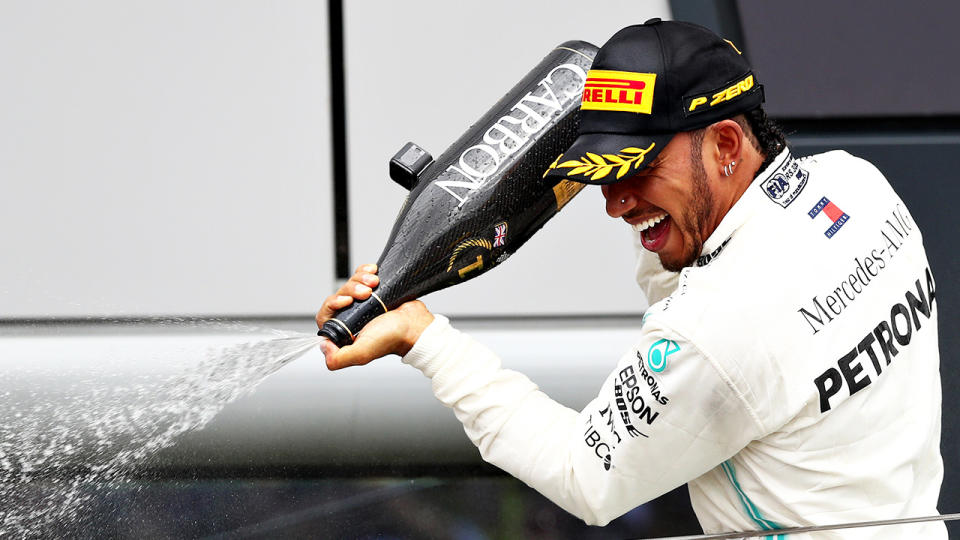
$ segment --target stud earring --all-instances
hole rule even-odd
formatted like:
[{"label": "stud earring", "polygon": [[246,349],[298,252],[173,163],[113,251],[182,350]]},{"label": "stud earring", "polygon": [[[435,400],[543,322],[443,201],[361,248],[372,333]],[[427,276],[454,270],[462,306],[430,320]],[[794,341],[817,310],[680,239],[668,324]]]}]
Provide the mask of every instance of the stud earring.
[{"label": "stud earring", "polygon": [[621,204],[626,204],[626,199],[624,198],[623,197],[620,201]]}]

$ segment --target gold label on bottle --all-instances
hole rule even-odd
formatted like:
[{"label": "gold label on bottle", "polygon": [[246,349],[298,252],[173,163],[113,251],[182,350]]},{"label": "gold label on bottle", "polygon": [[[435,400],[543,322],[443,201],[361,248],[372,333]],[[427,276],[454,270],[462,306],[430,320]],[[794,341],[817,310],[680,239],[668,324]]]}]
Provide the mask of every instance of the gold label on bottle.
[{"label": "gold label on bottle", "polygon": [[564,207],[585,185],[585,184],[564,179],[554,186],[553,189],[557,202],[557,209],[558,211]]}]

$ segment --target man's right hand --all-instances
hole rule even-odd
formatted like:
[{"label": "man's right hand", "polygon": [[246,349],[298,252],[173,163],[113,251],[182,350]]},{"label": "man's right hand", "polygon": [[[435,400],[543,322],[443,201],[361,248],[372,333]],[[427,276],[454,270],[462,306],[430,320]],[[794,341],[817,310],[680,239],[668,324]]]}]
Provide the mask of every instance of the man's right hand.
[{"label": "man's right hand", "polygon": [[[413,346],[422,333],[433,320],[433,316],[422,302],[415,300],[404,304],[397,308],[375,318],[360,331],[353,344],[340,348],[325,338],[321,346],[324,353],[328,369],[333,370],[356,365],[364,365],[377,358],[391,354],[405,355]],[[379,278],[376,274],[378,267],[374,264],[366,264],[358,267],[355,273],[337,292],[326,299],[316,317],[318,329],[338,311],[348,306],[355,300],[364,300],[370,297],[372,290],[379,285]]]}]

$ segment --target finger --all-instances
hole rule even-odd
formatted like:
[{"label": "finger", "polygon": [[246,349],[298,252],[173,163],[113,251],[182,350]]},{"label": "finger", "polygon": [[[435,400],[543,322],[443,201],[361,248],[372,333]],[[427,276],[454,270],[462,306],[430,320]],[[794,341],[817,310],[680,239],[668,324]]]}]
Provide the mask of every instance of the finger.
[{"label": "finger", "polygon": [[339,350],[339,347],[328,339],[325,338],[321,340],[319,347],[324,355],[327,368],[332,371],[338,369],[335,359]]},{"label": "finger", "polygon": [[330,295],[324,302],[321,308],[317,313],[316,320],[319,328],[327,320],[331,318],[338,311],[350,305],[353,301],[353,297],[346,295]]},{"label": "finger", "polygon": [[341,349],[337,348],[334,345],[325,356],[325,360],[326,366],[329,371],[336,371],[348,366],[340,364],[339,359]]},{"label": "finger", "polygon": [[359,299],[365,299],[369,297],[369,292],[375,287],[379,285],[379,278],[375,273],[377,270],[377,265],[373,264],[366,264],[358,267],[353,275],[338,289],[337,294],[342,295],[349,295]]},{"label": "finger", "polygon": [[343,283],[337,294],[351,294],[357,284],[362,284],[372,288],[373,287],[379,284],[379,278],[376,274],[367,272],[357,272],[350,277],[347,281]]},{"label": "finger", "polygon": [[364,273],[359,276],[359,281],[363,284],[369,287],[374,288],[378,286],[380,282],[379,276],[371,273]]},{"label": "finger", "polygon": [[381,347],[369,342],[361,343],[354,342],[353,344],[344,347],[337,350],[334,355],[328,358],[327,363],[328,370],[338,370],[348,367],[365,365],[378,358],[390,353],[387,351],[379,351]]},{"label": "finger", "polygon": [[340,287],[337,291],[336,295],[345,296],[349,296],[356,299],[366,299],[372,290],[371,287],[361,282],[357,276],[354,276]]},{"label": "finger", "polygon": [[366,285],[369,287],[374,288],[379,284],[379,278],[376,274],[377,269],[377,265],[373,264],[364,264],[366,265],[361,265],[350,279],[352,281]]},{"label": "finger", "polygon": [[357,267],[354,274],[365,273],[376,273],[378,269],[377,264],[363,264]]},{"label": "finger", "polygon": [[370,297],[373,288],[362,283],[352,283],[349,294],[354,298],[360,300],[364,300]]},{"label": "finger", "polygon": [[335,371],[353,366],[364,365],[372,361],[374,358],[370,356],[370,352],[363,346],[358,347],[354,344],[348,345],[341,348],[332,343],[325,345],[325,359],[326,367],[331,371]]}]

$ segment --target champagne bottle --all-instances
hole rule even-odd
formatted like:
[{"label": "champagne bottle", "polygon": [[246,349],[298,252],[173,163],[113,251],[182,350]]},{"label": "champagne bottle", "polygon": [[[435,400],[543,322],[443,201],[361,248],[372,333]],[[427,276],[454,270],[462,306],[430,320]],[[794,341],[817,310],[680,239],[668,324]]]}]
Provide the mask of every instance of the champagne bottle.
[{"label": "champagne bottle", "polygon": [[378,261],[380,284],[369,299],[351,304],[325,323],[319,333],[342,347],[353,342],[354,337],[373,318],[405,302],[481,275],[507,259],[584,187],[578,183],[544,179],[544,172],[577,138],[580,102],[587,74],[598,47],[582,41],[567,41],[556,48],[435,161],[423,150],[409,142],[390,162],[391,177],[410,191],[400,211],[386,245]]}]

